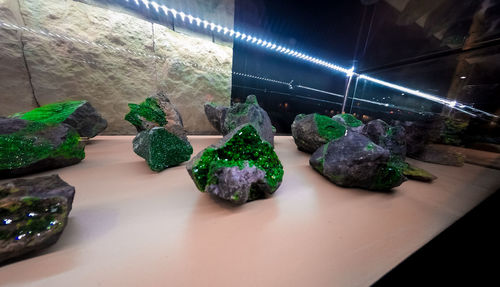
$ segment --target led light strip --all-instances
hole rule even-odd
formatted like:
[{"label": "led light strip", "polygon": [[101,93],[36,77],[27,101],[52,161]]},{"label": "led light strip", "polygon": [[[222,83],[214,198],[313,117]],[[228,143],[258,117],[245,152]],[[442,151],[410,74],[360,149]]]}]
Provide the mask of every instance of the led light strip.
[{"label": "led light strip", "polygon": [[279,84],[286,85],[290,87],[291,87],[291,84],[289,83],[284,82],[272,79],[261,77],[253,75],[246,74],[238,72],[233,72],[234,75],[243,76],[243,77],[247,77],[259,80],[266,81]]}]

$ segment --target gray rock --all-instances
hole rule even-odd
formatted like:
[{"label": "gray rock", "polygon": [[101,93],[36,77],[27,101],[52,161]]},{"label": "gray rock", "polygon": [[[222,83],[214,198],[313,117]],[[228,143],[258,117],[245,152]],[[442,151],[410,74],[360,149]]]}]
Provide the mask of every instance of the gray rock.
[{"label": "gray rock", "polygon": [[299,150],[310,153],[314,153],[318,148],[332,140],[344,136],[346,132],[346,127],[342,124],[334,120],[329,117],[317,114],[308,114],[310,115],[298,114],[291,126],[292,135]]},{"label": "gray rock", "polygon": [[72,207],[75,189],[55,175],[28,179],[17,179],[0,185],[0,264],[10,259],[14,259],[34,251],[43,249],[54,244],[58,240],[67,224],[67,219]]},{"label": "gray rock", "polygon": [[274,135],[271,121],[266,111],[259,106],[255,95],[249,95],[247,98],[245,103],[238,103],[227,109],[226,115],[221,129],[223,135],[226,135],[241,125],[249,123],[255,127],[260,134],[261,138],[273,145],[274,145]]},{"label": "gray rock", "polygon": [[62,122],[69,125],[76,129],[80,136],[90,138],[94,137],[103,131],[107,128],[107,122],[101,115],[89,102],[86,101],[79,107],[70,115]]},{"label": "gray rock", "polygon": [[439,139],[442,128],[442,122],[438,117],[433,119],[429,119],[418,121],[395,121],[394,126],[401,126],[405,131],[406,151],[406,155],[409,156],[415,155],[423,151],[427,143],[433,142]]},{"label": "gray rock", "polygon": [[381,119],[377,119],[367,123],[360,132],[366,136],[375,143],[386,149],[390,151],[391,155],[400,157],[400,158],[404,159],[406,155],[406,140],[405,131],[403,127],[399,126],[392,127],[382,120]]},{"label": "gray rock", "polygon": [[224,122],[226,114],[228,107],[223,106],[219,106],[212,103],[205,103],[204,108],[205,114],[208,120],[211,124],[218,132],[222,133],[222,125]]},{"label": "gray rock", "polygon": [[252,199],[251,196],[256,196],[251,193],[252,187],[254,190],[256,185],[266,186],[265,173],[264,171],[254,166],[251,168],[246,160],[241,169],[237,166],[229,167],[222,167],[214,171],[213,176],[217,179],[215,184],[211,184],[206,187],[206,191],[212,194],[235,204],[242,204]]},{"label": "gray rock", "polygon": [[133,140],[133,149],[135,153],[145,159],[149,166],[154,171],[161,171],[169,167],[177,165],[190,159],[193,149],[189,142],[182,139],[170,132],[166,128],[160,127],[154,127],[154,128],[140,132]]},{"label": "gray rock", "polygon": [[19,119],[12,119],[0,119],[0,178],[14,177],[23,175],[66,166],[78,163],[85,157],[84,149],[84,145],[79,141],[80,137],[74,128],[64,123],[50,126],[40,123],[32,122]]},{"label": "gray rock", "polygon": [[455,150],[451,146],[435,144],[431,144],[424,146],[423,150],[417,154],[410,155],[412,158],[423,161],[438,164],[454,166],[463,166],[465,161],[465,155],[462,153]]},{"label": "gray rock", "polygon": [[388,190],[399,185],[407,179],[402,174],[401,168],[389,161],[390,157],[389,151],[377,145],[361,134],[354,132],[348,132],[346,136],[330,142],[317,150],[310,158],[310,164],[313,168],[335,184],[345,187],[359,187],[374,190]]}]

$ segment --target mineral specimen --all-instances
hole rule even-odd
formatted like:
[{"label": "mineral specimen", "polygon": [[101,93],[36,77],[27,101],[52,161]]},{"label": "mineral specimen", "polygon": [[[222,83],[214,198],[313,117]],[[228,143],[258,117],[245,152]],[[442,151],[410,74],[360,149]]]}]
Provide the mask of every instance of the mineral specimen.
[{"label": "mineral specimen", "polygon": [[135,126],[138,132],[148,130],[154,127],[165,127],[170,132],[177,135],[180,138],[187,141],[186,133],[183,127],[183,124],[181,116],[179,112],[164,93],[160,92],[150,97],[146,98],[146,100],[140,104],[129,104],[130,112],[125,117],[125,119]]},{"label": "mineral specimen", "polygon": [[345,113],[343,114],[339,114],[332,117],[333,120],[337,121],[342,124],[348,128],[353,130],[358,131],[362,128],[363,124],[362,122],[352,115],[352,114]]},{"label": "mineral specimen", "polygon": [[313,153],[310,159],[310,164],[313,168],[331,181],[338,185],[346,187],[359,187],[374,190],[388,190],[399,185],[406,180],[399,165],[392,161],[390,155],[389,151],[377,145],[364,136],[355,132],[348,132],[346,136],[331,141]]},{"label": "mineral specimen", "polygon": [[403,170],[403,175],[405,176],[409,179],[426,182],[431,182],[437,178],[436,176],[421,168],[416,167],[411,165],[407,163],[405,163],[406,165],[404,169]]},{"label": "mineral specimen", "polygon": [[15,258],[33,251],[43,249],[53,244],[58,240],[66,225],[68,216],[71,210],[75,189],[55,175],[28,179],[17,179],[7,183],[0,185],[0,263]]},{"label": "mineral specimen", "polygon": [[280,186],[283,176],[283,167],[271,144],[261,138],[256,128],[251,124],[246,124],[238,127],[224,137],[218,144],[208,147],[192,159],[187,165],[188,172],[199,190],[203,192],[208,192],[233,203],[238,204],[272,195]]},{"label": "mineral specimen", "polygon": [[342,124],[334,120],[329,117],[317,114],[308,114],[310,115],[298,114],[296,117],[291,127],[293,137],[298,149],[308,153],[312,153],[320,147],[333,139],[338,139],[346,134],[346,127]]},{"label": "mineral specimen", "polygon": [[193,150],[192,146],[188,142],[181,139],[176,135],[171,133],[162,127],[154,127],[154,128],[140,132],[133,140],[133,149],[135,153],[146,160],[152,171],[161,171],[169,167],[177,165],[185,161],[189,160]]},{"label": "mineral specimen", "polygon": [[405,131],[403,127],[399,126],[391,127],[387,123],[380,119],[376,119],[367,123],[360,132],[366,136],[375,143],[380,146],[384,148],[388,149],[393,156],[397,156],[404,160],[406,153],[406,144]]},{"label": "mineral specimen", "polygon": [[228,107],[220,106],[215,105],[217,104],[211,103],[206,103],[204,106],[204,110],[207,118],[211,124],[218,132],[222,133],[222,125],[224,122]]},{"label": "mineral specimen", "polygon": [[262,138],[273,145],[274,143],[274,136],[273,127],[270,119],[266,111],[261,108],[258,103],[255,95],[249,95],[247,98],[245,103],[237,103],[233,106],[228,108],[224,107],[218,107],[213,104],[205,104],[205,112],[208,119],[216,129],[220,130],[223,135],[226,135],[232,131],[238,126],[249,123],[255,127]]},{"label": "mineral specimen", "polygon": [[465,156],[464,154],[453,149],[454,148],[449,146],[443,145],[431,144],[424,146],[423,151],[413,155],[410,157],[423,161],[438,164],[456,166],[463,166],[465,161]]},{"label": "mineral specimen", "polygon": [[88,101],[65,101],[63,102],[51,103],[32,110],[26,113],[19,113],[14,115],[12,117],[52,125],[63,123],[67,124],[76,129],[80,136],[92,138],[107,128],[107,122],[92,106]]},{"label": "mineral specimen", "polygon": [[0,178],[13,177],[45,170],[62,167],[78,163],[85,157],[84,149],[84,145],[79,142],[80,138],[78,134],[71,126],[64,124],[49,125],[39,122],[32,122],[20,119],[6,118],[0,119]]}]

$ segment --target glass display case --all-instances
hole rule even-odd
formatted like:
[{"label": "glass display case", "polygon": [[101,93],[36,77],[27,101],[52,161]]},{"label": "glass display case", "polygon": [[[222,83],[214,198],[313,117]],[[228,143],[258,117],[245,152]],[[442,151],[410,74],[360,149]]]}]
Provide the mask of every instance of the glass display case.
[{"label": "glass display case", "polygon": [[[0,0],[0,285],[117,285],[304,286],[366,286],[374,283],[461,218],[500,189],[500,24],[499,1],[403,0],[310,1],[218,0]],[[490,238],[485,248],[495,249],[490,233],[470,244]],[[481,218],[491,226],[498,224],[490,218]]]}]

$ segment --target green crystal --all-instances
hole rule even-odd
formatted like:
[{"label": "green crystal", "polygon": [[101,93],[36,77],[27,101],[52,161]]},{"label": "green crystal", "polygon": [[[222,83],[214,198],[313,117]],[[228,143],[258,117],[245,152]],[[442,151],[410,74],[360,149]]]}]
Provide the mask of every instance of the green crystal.
[{"label": "green crystal", "polygon": [[143,102],[138,104],[129,103],[130,112],[125,116],[125,120],[129,121],[132,124],[137,127],[142,127],[142,120],[144,119],[148,121],[153,122],[157,124],[162,127],[167,124],[166,115],[164,111],[161,108],[158,102],[158,99],[150,97]]},{"label": "green crystal", "polygon": [[345,135],[346,127],[329,117],[315,113],[314,116],[314,120],[318,129],[318,132],[320,136],[329,141],[335,139],[337,139]]},{"label": "green crystal", "polygon": [[404,164],[406,163],[395,157],[389,160],[384,166],[380,167],[378,171],[373,184],[369,189],[380,190],[388,190],[398,184],[403,176]]},{"label": "green crystal", "polygon": [[[277,189],[283,177],[283,167],[271,144],[262,140],[257,131],[251,124],[247,124],[237,131],[232,138],[227,141],[222,147],[216,148],[210,147],[204,150],[202,155],[194,162],[192,170],[194,180],[199,190],[205,191],[206,185],[214,183],[214,179],[213,172],[221,167],[229,167],[238,166],[241,170],[246,163],[250,166],[254,166],[266,172],[266,179],[268,184],[273,190]],[[259,197],[256,193],[254,196]]]},{"label": "green crystal", "polygon": [[14,133],[5,135],[0,135],[0,170],[10,169],[14,169],[28,166],[38,161],[48,158],[62,157],[67,158],[77,158],[82,159],[85,157],[84,148],[79,144],[80,137],[78,133],[73,130],[69,131],[66,138],[63,143],[56,147],[46,139],[37,136],[38,133],[42,134],[47,129],[52,127],[40,122],[30,122],[25,128]]},{"label": "green crystal", "polygon": [[334,116],[334,120],[336,118],[341,118],[341,120],[340,121],[344,123],[347,127],[358,127],[364,124],[354,116],[351,114],[346,113],[344,114],[339,114]]},{"label": "green crystal", "polygon": [[26,120],[38,122],[51,125],[61,123],[64,121],[80,107],[88,101],[65,101],[63,102],[58,102],[45,105],[25,113],[18,113],[11,116],[12,117],[18,118]]}]

